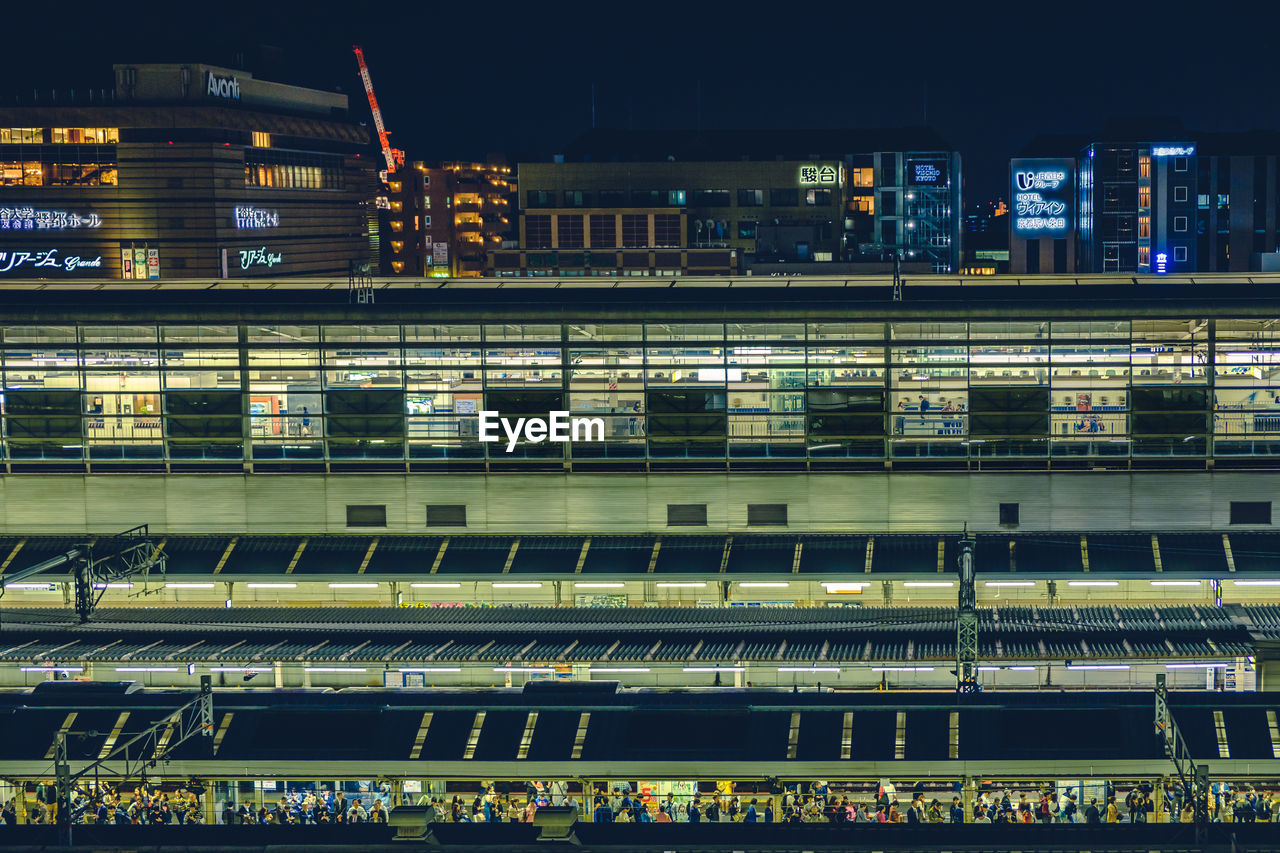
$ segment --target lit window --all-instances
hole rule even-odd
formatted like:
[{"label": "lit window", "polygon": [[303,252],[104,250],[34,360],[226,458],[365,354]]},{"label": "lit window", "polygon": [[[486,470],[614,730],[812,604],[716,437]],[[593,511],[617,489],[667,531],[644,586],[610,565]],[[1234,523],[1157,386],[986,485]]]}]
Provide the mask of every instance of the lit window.
[{"label": "lit window", "polygon": [[852,169],[852,175],[851,186],[858,187],[872,187],[874,184],[874,170],[869,167],[865,168],[858,168]]},{"label": "lit window", "polygon": [[253,147],[263,148],[267,148],[271,147],[270,134],[266,132],[254,131],[251,134],[251,143]]},{"label": "lit window", "polygon": [[402,190],[402,186],[401,182],[397,181],[389,182],[390,191],[394,193],[400,193]]},{"label": "lit window", "polygon": [[392,231],[397,232],[403,231],[403,221],[399,220],[394,220],[390,222]]},{"label": "lit window", "polygon": [[8,144],[27,143],[43,143],[43,128],[0,128],[0,143]]}]

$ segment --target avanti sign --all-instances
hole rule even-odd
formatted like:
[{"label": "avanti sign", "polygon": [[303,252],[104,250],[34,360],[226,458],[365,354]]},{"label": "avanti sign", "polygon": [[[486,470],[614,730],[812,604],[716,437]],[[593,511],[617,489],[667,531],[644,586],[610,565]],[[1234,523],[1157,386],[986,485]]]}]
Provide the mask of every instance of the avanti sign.
[{"label": "avanti sign", "polygon": [[206,94],[213,97],[240,100],[240,89],[238,79],[234,76],[224,76],[216,75],[211,71],[206,71]]}]

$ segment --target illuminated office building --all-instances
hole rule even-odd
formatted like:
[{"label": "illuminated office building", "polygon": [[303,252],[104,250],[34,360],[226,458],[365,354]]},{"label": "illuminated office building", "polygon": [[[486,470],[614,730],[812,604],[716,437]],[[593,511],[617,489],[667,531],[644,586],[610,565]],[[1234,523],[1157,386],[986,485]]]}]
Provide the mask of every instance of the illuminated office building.
[{"label": "illuminated office building", "polygon": [[93,92],[94,98],[40,106],[0,106],[0,277],[225,278],[332,274],[346,276],[351,262],[369,262],[371,250],[367,221],[373,186],[368,130],[347,116],[347,96],[256,79],[248,72],[198,64],[116,65],[114,91]]}]

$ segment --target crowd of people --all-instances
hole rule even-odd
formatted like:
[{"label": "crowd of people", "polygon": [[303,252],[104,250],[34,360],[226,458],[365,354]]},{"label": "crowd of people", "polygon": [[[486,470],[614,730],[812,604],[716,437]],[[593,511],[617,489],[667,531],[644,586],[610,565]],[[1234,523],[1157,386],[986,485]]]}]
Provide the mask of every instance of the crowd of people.
[{"label": "crowd of people", "polygon": [[[526,782],[524,793],[500,794],[492,784],[468,795],[438,796],[423,793],[416,803],[430,807],[429,821],[443,823],[532,822],[539,807],[555,804],[579,809],[580,819],[601,823],[900,823],[915,824],[960,823],[1001,824],[1194,822],[1194,806],[1177,785],[1136,785],[1123,794],[1108,787],[1104,796],[1089,796],[1087,803],[1072,787],[1021,793],[1006,789],[981,791],[967,808],[957,794],[947,802],[916,787],[907,801],[886,779],[872,795],[841,793],[822,781],[773,795],[660,795],[633,793],[628,787],[593,791],[589,813],[566,787],[543,782]],[[387,824],[392,801],[385,787],[376,792],[348,796],[343,790],[303,790],[282,794],[277,801],[255,804],[225,800],[214,820],[223,824],[258,825]],[[169,792],[142,786],[126,794],[104,785],[74,789],[70,807],[72,823],[105,825],[198,825],[205,822],[204,791],[182,789]],[[1217,822],[1280,822],[1280,793],[1214,782],[1208,804],[1210,820]],[[10,798],[0,809],[1,825],[54,824],[58,807],[52,784],[40,783],[24,804]]]}]

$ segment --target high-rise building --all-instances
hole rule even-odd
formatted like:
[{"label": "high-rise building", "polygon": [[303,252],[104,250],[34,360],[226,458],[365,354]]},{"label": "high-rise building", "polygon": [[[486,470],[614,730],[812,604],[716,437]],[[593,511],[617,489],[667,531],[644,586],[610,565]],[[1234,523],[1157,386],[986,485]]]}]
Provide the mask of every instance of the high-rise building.
[{"label": "high-rise building", "polygon": [[380,202],[380,217],[384,241],[382,268],[383,274],[435,277],[474,277],[484,275],[489,253],[507,243],[513,243],[515,184],[510,168],[494,157],[486,162],[448,161],[435,165],[417,161],[388,176],[385,204]]},{"label": "high-rise building", "polygon": [[349,118],[347,96],[256,79],[249,72],[199,64],[115,65],[115,89],[52,104],[0,108],[0,276],[162,278],[346,275],[352,263],[368,263],[373,253],[368,225],[374,166],[367,129]]}]

